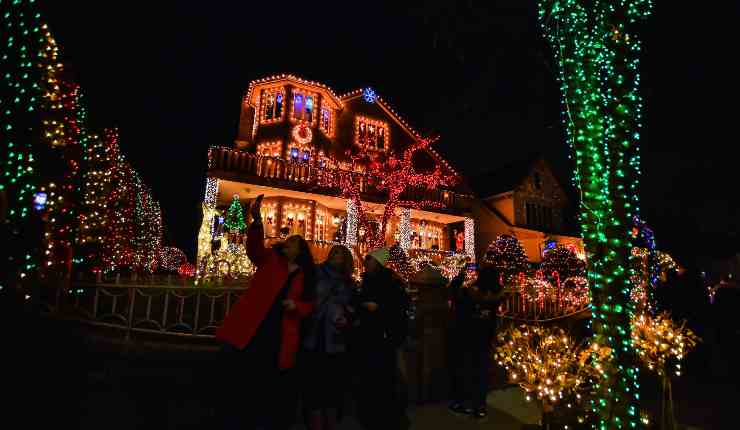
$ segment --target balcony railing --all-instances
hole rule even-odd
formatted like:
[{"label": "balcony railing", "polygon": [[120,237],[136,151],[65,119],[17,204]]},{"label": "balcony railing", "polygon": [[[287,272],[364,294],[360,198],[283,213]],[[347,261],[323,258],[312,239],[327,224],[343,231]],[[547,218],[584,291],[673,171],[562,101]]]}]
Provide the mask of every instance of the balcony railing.
[{"label": "balcony railing", "polygon": [[[330,195],[340,195],[339,188],[320,185],[330,182],[321,179],[338,177],[341,173],[353,175],[358,184],[364,200],[375,202],[383,202],[386,194],[377,188],[379,178],[370,177],[362,173],[318,166],[314,163],[288,160],[280,158],[263,156],[221,147],[211,147],[209,154],[209,171],[228,179],[248,178],[263,184]],[[471,209],[472,196],[444,189],[413,188],[402,194],[401,199],[415,201],[430,201],[442,205],[447,211],[462,211]]]}]

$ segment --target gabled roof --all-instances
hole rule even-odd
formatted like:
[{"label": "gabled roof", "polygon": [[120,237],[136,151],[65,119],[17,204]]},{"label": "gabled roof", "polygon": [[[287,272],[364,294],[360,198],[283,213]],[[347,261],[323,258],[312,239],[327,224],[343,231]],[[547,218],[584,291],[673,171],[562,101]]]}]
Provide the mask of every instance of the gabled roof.
[{"label": "gabled roof", "polygon": [[[375,104],[376,103],[408,133],[415,139],[420,139],[424,137],[419,132],[409,125],[407,121],[388,104],[381,96],[376,94]],[[426,149],[427,153],[433,158],[454,174],[456,178],[460,179],[461,177],[460,173],[455,170],[444,157],[435,150],[429,146]],[[339,96],[343,102],[355,99],[362,96],[364,89],[360,88]],[[431,138],[433,144],[439,138]]]},{"label": "gabled roof", "polygon": [[520,184],[529,173],[534,163],[543,158],[541,154],[533,154],[523,159],[508,164],[499,169],[470,178],[470,184],[474,192],[481,198],[485,198],[512,191]]},{"label": "gabled roof", "polygon": [[261,86],[270,85],[282,82],[291,83],[296,83],[311,86],[322,92],[332,100],[339,108],[343,108],[343,103],[333,90],[328,86],[318,82],[304,79],[291,74],[281,74],[251,81],[244,98],[250,103],[253,103],[253,93],[255,89]]}]

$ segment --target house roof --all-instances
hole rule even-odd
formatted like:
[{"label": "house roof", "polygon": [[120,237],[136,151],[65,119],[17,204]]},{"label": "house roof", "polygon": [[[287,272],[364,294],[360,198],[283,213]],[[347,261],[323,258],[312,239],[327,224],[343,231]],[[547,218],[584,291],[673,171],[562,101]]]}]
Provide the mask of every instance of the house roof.
[{"label": "house roof", "polygon": [[[256,96],[255,89],[265,85],[273,85],[279,82],[292,82],[312,86],[328,95],[337,105],[338,109],[343,109],[345,102],[362,96],[364,88],[354,90],[339,96],[330,87],[319,82],[307,80],[292,74],[279,74],[251,81],[247,90],[244,98],[248,103],[253,104]],[[407,132],[416,139],[420,139],[424,137],[416,130],[394,109],[380,96],[376,95],[375,102]],[[457,180],[461,180],[462,176],[447,160],[434,149],[429,146],[424,150],[435,160],[451,172]],[[439,138],[431,138],[432,143]]]},{"label": "house roof", "polygon": [[533,164],[537,161],[543,158],[541,154],[537,153],[520,160],[510,163],[498,169],[475,176],[470,179],[470,185],[476,195],[481,198],[485,198],[514,190],[529,173]]},{"label": "house roof", "polygon": [[333,90],[332,88],[319,82],[306,80],[291,74],[282,74],[278,75],[275,75],[264,78],[251,81],[244,99],[253,104],[256,94],[253,94],[255,89],[261,86],[267,85],[271,85],[282,82],[296,83],[310,86],[323,93],[336,104],[339,109],[343,108],[343,103]]},{"label": "house roof", "polygon": [[[408,133],[415,138],[418,139],[425,138],[416,130],[392,107],[379,95],[376,95],[375,102]],[[458,180],[461,179],[461,175],[446,159],[430,146],[425,149],[427,153],[439,163],[446,167]],[[362,96],[364,89],[360,88],[339,96],[342,101],[348,101]],[[440,138],[436,137],[430,139],[433,143]]]}]

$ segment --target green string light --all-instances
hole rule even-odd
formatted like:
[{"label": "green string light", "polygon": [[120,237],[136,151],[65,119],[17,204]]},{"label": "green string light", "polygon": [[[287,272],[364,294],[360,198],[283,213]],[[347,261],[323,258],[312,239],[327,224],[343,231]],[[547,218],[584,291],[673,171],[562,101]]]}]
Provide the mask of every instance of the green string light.
[{"label": "green string light", "polygon": [[633,218],[639,214],[638,190],[640,170],[639,143],[642,120],[642,101],[639,95],[639,55],[641,47],[636,31],[637,24],[651,13],[651,0],[591,0],[539,0],[539,16],[543,32],[558,62],[558,75],[564,108],[562,118],[575,163],[574,182],[581,194],[581,229],[587,252],[593,310],[591,323],[596,342],[612,348],[615,367],[610,367],[607,383],[597,387],[599,399],[591,404],[595,418],[593,428],[636,428],[642,425],[634,413],[638,399],[637,370],[634,353],[629,342],[629,326],[634,307],[630,298],[630,265],[632,238],[627,228]]}]

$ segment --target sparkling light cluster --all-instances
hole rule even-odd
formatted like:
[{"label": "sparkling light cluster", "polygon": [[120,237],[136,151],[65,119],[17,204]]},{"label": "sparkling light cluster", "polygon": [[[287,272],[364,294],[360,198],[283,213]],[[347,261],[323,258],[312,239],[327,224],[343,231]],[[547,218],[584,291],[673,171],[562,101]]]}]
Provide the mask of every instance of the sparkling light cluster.
[{"label": "sparkling light cluster", "polygon": [[643,314],[635,317],[632,322],[632,345],[638,351],[638,355],[643,364],[650,370],[662,376],[667,375],[669,366],[673,365],[675,374],[681,376],[681,361],[687,352],[694,348],[700,340],[686,325],[685,321],[679,325],[672,320],[667,312],[664,312],[652,318],[649,314]]},{"label": "sparkling light cluster", "polygon": [[610,349],[586,340],[580,343],[574,341],[569,334],[560,328],[553,328],[523,325],[510,327],[498,335],[498,344],[494,356],[495,360],[507,370],[510,381],[519,385],[527,395],[527,400],[531,400],[533,396],[542,401],[545,406],[550,407],[565,401],[568,407],[572,407],[572,401],[581,401],[581,393],[588,390],[597,382],[604,379],[605,373],[603,362],[608,360],[611,354]]}]

